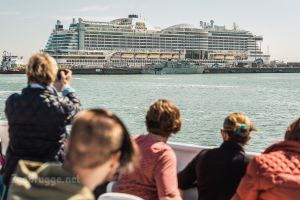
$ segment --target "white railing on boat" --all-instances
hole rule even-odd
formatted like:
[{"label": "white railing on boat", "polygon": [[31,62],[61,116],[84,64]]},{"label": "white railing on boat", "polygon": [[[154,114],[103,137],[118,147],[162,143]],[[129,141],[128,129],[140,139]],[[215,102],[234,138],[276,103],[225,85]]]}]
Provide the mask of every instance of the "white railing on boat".
[{"label": "white railing on boat", "polygon": [[[212,147],[208,147],[189,144],[186,144],[174,142],[168,142],[168,143],[174,150],[176,154],[177,160],[177,170],[179,171],[183,169],[201,150],[209,148],[213,148]],[[2,140],[2,152],[5,153],[8,143],[8,125],[6,121],[0,121],[0,136]],[[191,200],[197,200],[197,192],[196,188],[192,188],[194,189],[184,190],[183,195],[184,199]],[[256,153],[247,153],[252,156],[256,155]]]},{"label": "white railing on boat", "polygon": [[2,153],[5,154],[7,147],[9,138],[8,137],[8,125],[6,121],[0,121],[0,136],[2,143]]}]

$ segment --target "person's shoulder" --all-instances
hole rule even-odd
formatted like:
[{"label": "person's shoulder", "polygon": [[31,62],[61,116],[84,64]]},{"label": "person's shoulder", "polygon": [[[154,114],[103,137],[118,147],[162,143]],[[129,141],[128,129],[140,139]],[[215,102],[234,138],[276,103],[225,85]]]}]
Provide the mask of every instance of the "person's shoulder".
[{"label": "person's shoulder", "polygon": [[201,149],[201,150],[197,155],[197,157],[201,157],[201,158],[207,155],[209,156],[213,155],[220,154],[220,148],[218,147],[214,147],[216,148],[209,148],[211,149],[207,148]]},{"label": "person's shoulder", "polygon": [[[89,189],[85,187],[80,183],[79,179],[70,172],[64,169],[62,166],[55,163],[43,163],[28,161],[21,160],[18,165],[17,171],[15,176],[13,177],[12,182],[10,187],[9,196],[13,196],[21,199],[26,192],[28,199],[35,199],[33,191],[39,189],[39,195],[40,199],[48,199],[49,191],[50,191],[59,199],[65,199],[68,195],[70,200],[74,196],[77,196],[73,199],[83,199],[90,200],[94,199],[92,194]],[[33,173],[36,177],[35,181],[30,181]],[[54,190],[49,188],[50,185],[56,189]]]},{"label": "person's shoulder", "polygon": [[9,102],[20,101],[18,100],[23,101],[28,99],[32,100],[32,98],[36,96],[37,93],[42,93],[43,91],[44,90],[40,90],[32,88],[28,86],[24,88],[20,91],[22,92],[16,92],[12,94],[8,97],[6,102],[9,103]]},{"label": "person's shoulder", "polygon": [[168,144],[161,142],[162,143],[158,143],[159,147],[157,149],[159,150],[157,154],[159,155],[159,159],[164,160],[171,160],[176,161],[176,156],[175,152]]},{"label": "person's shoulder", "polygon": [[278,152],[274,152],[267,154],[263,154],[257,155],[252,158],[251,159],[248,165],[247,171],[250,173],[257,175],[265,174],[263,175],[266,176],[273,174],[273,172],[278,172],[278,168],[282,168],[281,165],[281,161],[278,156],[279,156]]},{"label": "person's shoulder", "polygon": [[134,138],[137,143],[142,147],[146,147],[152,149],[154,152],[163,151],[170,148],[169,145],[168,145],[164,142],[154,139],[148,135],[144,135],[142,134],[143,135],[138,135]]},{"label": "person's shoulder", "polygon": [[153,142],[146,136],[148,135],[144,135],[142,134],[140,135],[133,135],[132,137],[139,146],[141,148],[147,148],[153,144]]},{"label": "person's shoulder", "polygon": [[162,154],[170,154],[174,153],[175,155],[174,151],[170,145],[166,143],[161,141],[156,141],[158,142],[153,143],[152,148],[153,149],[156,151],[161,153]]},{"label": "person's shoulder", "polygon": [[7,99],[7,101],[12,101],[20,97],[22,95],[19,93],[14,93],[10,95],[9,95]]},{"label": "person's shoulder", "polygon": [[16,93],[14,93],[9,96],[8,97],[6,100],[6,108],[10,108],[13,104],[14,106],[14,103],[20,99],[21,95],[22,94]]},{"label": "person's shoulder", "polygon": [[253,157],[248,154],[242,149],[241,150],[237,150],[233,152],[233,162],[241,163],[241,162],[246,164],[249,163],[252,158]]},{"label": "person's shoulder", "polygon": [[256,163],[260,165],[265,165],[263,164],[268,163],[279,155],[278,154],[277,152],[270,152],[272,153],[265,154],[255,155],[257,156],[253,157],[252,162]]},{"label": "person's shoulder", "polygon": [[139,146],[145,153],[150,155],[151,153],[151,157],[156,158],[163,157],[167,155],[175,155],[175,153],[171,146],[166,143],[165,142],[156,140],[150,137],[148,136],[150,135],[137,135],[139,136],[135,136],[135,140]]},{"label": "person's shoulder", "polygon": [[254,157],[252,160],[253,164],[254,162],[258,168],[263,172],[274,172],[279,170],[283,171],[288,170],[290,161],[290,159],[286,157],[286,154],[282,151],[274,151],[276,152],[271,152],[266,154],[262,154]]},{"label": "person's shoulder", "polygon": [[203,159],[208,153],[213,151],[215,149],[201,149],[199,153],[194,157],[194,160],[197,162]]},{"label": "person's shoulder", "polygon": [[131,137],[133,137],[131,138],[137,141],[139,141],[142,140],[140,141],[145,140],[146,136],[145,138],[146,135],[140,134],[142,135],[136,134],[131,136]]}]

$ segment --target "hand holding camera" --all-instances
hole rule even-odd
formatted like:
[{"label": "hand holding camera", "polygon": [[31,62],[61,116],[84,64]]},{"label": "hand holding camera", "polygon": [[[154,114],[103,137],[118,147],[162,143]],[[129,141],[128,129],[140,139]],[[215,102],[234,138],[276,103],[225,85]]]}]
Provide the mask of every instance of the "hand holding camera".
[{"label": "hand holding camera", "polygon": [[66,85],[70,85],[72,80],[72,71],[68,69],[60,69],[59,71],[58,69],[57,75],[56,82],[55,80],[54,87],[58,90],[56,91],[61,92],[64,88]]}]

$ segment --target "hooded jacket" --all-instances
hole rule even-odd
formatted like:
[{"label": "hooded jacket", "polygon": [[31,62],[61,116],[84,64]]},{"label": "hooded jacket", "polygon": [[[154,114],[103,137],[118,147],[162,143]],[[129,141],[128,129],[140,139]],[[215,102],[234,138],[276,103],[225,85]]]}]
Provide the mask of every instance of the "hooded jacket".
[{"label": "hooded jacket", "polygon": [[8,199],[13,200],[54,200],[95,200],[94,196],[88,188],[83,186],[80,182],[79,178],[73,175],[69,172],[64,169],[60,166],[55,164],[43,163],[28,161],[21,160],[18,165],[16,172],[16,176],[13,177],[9,191]]},{"label": "hooded jacket", "polygon": [[249,164],[246,174],[243,178],[239,186],[235,195],[231,200],[253,200],[257,199],[264,200],[285,200],[300,199],[300,141],[284,141],[275,144],[266,149],[266,151],[261,155],[255,157]]}]

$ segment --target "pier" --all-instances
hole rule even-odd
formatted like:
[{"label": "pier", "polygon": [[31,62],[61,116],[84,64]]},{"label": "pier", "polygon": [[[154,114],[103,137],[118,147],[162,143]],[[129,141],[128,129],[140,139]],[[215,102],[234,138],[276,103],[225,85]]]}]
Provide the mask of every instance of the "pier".
[{"label": "pier", "polygon": [[247,68],[237,67],[235,68],[206,68],[204,71],[204,73],[209,73],[213,74],[222,73],[300,73],[300,67],[289,68],[289,67],[271,68],[272,67],[256,68],[258,67],[251,68]]}]

